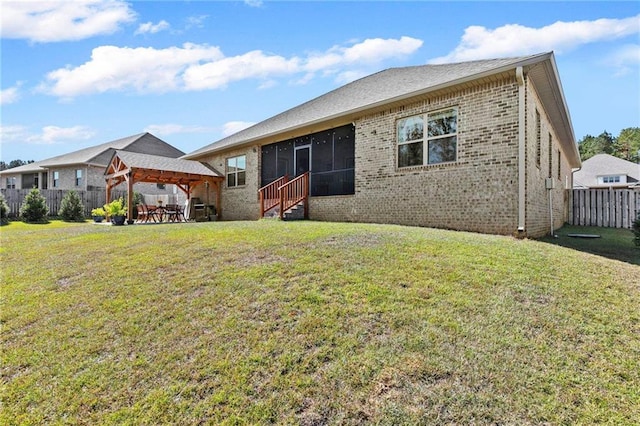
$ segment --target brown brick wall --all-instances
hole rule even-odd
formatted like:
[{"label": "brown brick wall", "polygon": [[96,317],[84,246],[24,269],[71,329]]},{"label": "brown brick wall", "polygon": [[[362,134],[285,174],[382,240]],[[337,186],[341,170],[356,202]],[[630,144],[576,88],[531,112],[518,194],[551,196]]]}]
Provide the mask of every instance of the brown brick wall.
[{"label": "brown brick wall", "polygon": [[[518,225],[518,86],[515,78],[485,84],[356,118],[355,169],[355,194],[346,196],[314,197],[310,200],[310,218],[314,220],[371,222],[433,227],[508,235],[516,234]],[[558,228],[566,219],[566,201],[565,180],[572,173],[564,156],[561,165],[561,179],[557,175],[557,151],[560,147],[546,115],[541,111],[542,140],[540,169],[535,164],[535,109],[540,103],[533,87],[527,82],[526,113],[526,184],[527,188],[526,221],[527,236],[539,236],[549,232],[549,206],[545,180],[548,175],[548,133],[552,134],[552,175],[557,187],[552,192],[554,208],[554,223]],[[402,118],[439,110],[447,107],[458,107],[458,144],[457,161],[453,163],[397,169],[396,122]],[[222,188],[223,218],[228,220],[255,219],[259,216],[258,196],[260,149],[249,147],[219,154],[206,159],[211,166],[224,173],[226,158],[242,154],[247,154],[247,185],[240,188]]]},{"label": "brown brick wall", "polygon": [[[310,218],[321,220],[343,220],[425,226],[511,235],[517,227],[517,139],[518,129],[517,86],[514,80],[467,89],[458,93],[434,98],[364,117],[356,121],[356,195],[349,197],[333,197],[311,200]],[[396,124],[397,119],[454,106],[458,108],[458,154],[456,163],[397,169]]]},{"label": "brown brick wall", "polygon": [[[222,212],[222,219],[227,220],[255,220],[259,218],[259,213],[258,192],[260,179],[259,170],[259,157],[260,149],[252,147],[247,147],[208,157],[203,160],[219,172],[225,176],[225,181],[222,186],[221,196]],[[226,159],[240,155],[246,155],[247,166],[246,175],[246,185],[237,187],[228,188],[226,182]],[[199,186],[194,192],[193,196],[201,198],[201,200],[206,201],[206,194],[204,186]],[[209,195],[211,204],[214,204],[216,197],[214,189],[210,189]]]},{"label": "brown brick wall", "polygon": [[[526,90],[526,186],[526,230],[528,236],[537,237],[550,233],[551,227],[549,192],[546,188],[545,181],[551,175],[555,185],[555,189],[550,190],[553,209],[553,229],[559,229],[568,219],[567,178],[571,189],[571,170],[566,159],[566,155],[562,151],[555,132],[551,126],[549,118],[543,109],[537,93],[531,82],[527,79]],[[540,113],[541,140],[540,145],[540,165],[536,164],[537,149],[536,110]],[[562,153],[560,180],[557,174],[558,150]],[[549,159],[551,155],[552,172],[549,174]],[[549,136],[551,136],[551,152],[549,148]]]}]

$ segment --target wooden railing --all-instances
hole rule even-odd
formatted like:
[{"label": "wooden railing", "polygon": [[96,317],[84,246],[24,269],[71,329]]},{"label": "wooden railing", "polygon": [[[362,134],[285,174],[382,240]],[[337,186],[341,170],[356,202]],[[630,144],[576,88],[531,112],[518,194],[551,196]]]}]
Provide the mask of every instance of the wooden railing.
[{"label": "wooden railing", "polygon": [[283,218],[284,212],[293,207],[301,202],[304,202],[304,215],[305,219],[308,218],[308,207],[309,185],[309,171],[280,186],[278,189],[280,193],[280,209],[279,214],[281,219]]},{"label": "wooden railing", "polygon": [[259,189],[260,209],[260,218],[264,217],[265,213],[274,208],[280,205],[280,197],[281,199],[279,188],[288,182],[288,174]]}]

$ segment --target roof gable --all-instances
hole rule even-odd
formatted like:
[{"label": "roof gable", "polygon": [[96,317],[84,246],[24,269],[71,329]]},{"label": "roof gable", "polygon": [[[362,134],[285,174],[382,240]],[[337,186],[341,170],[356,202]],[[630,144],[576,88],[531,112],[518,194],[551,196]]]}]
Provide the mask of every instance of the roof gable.
[{"label": "roof gable", "polygon": [[612,176],[625,175],[629,177],[629,181],[640,181],[640,165],[608,154],[598,154],[582,162],[582,168],[574,173],[574,179],[575,185],[590,187],[598,185],[598,177],[607,176]]},{"label": "roof gable", "polygon": [[[482,79],[514,69],[519,66],[528,66],[552,59],[552,52],[524,57],[483,60],[449,64],[414,66],[388,69],[352,82],[225,138],[185,155],[184,158],[197,158],[210,153],[226,149],[304,127],[314,123],[319,123],[340,117],[347,117],[351,114],[362,114],[375,108],[407,100],[417,96],[460,84]],[[575,145],[572,128],[566,134],[570,135],[570,144]],[[579,164],[578,149],[574,149],[575,162]],[[568,112],[563,120],[569,120]]]}]

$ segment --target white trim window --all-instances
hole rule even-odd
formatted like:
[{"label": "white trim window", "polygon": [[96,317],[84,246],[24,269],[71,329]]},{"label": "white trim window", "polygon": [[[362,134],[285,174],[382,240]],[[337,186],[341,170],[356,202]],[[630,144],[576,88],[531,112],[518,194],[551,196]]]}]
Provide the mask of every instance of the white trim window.
[{"label": "white trim window", "polygon": [[600,179],[602,184],[613,183],[622,183],[620,182],[627,183],[622,180],[620,175],[611,175],[607,176],[602,176]]},{"label": "white trim window", "polygon": [[82,182],[82,169],[76,169],[75,174],[75,186],[81,186]]},{"label": "white trim window", "polygon": [[59,187],[59,179],[60,181],[59,173],[58,171],[54,171],[53,174],[53,187],[55,188]]},{"label": "white trim window", "polygon": [[16,189],[16,177],[7,177],[6,180],[6,189]]},{"label": "white trim window", "polygon": [[[454,107],[426,114],[409,117],[399,120],[397,124],[398,168],[455,162],[457,158],[457,126],[458,110]],[[426,136],[424,131],[425,119],[427,128]]]},{"label": "white trim window", "polygon": [[246,183],[246,155],[243,155],[235,157],[227,158],[226,165],[227,187],[231,187],[244,186]]}]

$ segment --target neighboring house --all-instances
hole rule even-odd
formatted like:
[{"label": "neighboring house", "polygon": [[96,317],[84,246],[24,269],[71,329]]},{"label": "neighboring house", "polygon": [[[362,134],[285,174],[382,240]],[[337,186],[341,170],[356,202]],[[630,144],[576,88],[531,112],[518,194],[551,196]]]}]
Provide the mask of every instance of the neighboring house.
[{"label": "neighboring house", "polygon": [[575,172],[573,176],[573,188],[577,189],[588,188],[640,188],[640,165],[608,154],[597,154],[582,163],[581,169]]},{"label": "neighboring house", "polygon": [[[105,175],[105,170],[115,151],[120,150],[138,153],[143,153],[174,158],[182,156],[183,152],[149,133],[142,133],[95,146],[18,167],[5,170],[0,172],[0,188],[5,189],[29,189],[34,188],[43,189],[76,190],[106,190]],[[161,184],[157,185],[146,184],[137,191],[152,194],[173,194],[173,188]]]},{"label": "neighboring house", "polygon": [[581,165],[570,118],[552,52],[524,57],[388,69],[353,82],[182,157],[205,162],[226,174],[221,196],[225,220],[260,218],[259,188],[285,175],[295,176],[310,171],[309,218],[317,220],[372,222],[434,227],[488,233],[538,237],[561,225],[568,219],[568,188],[572,187],[572,169]]}]

